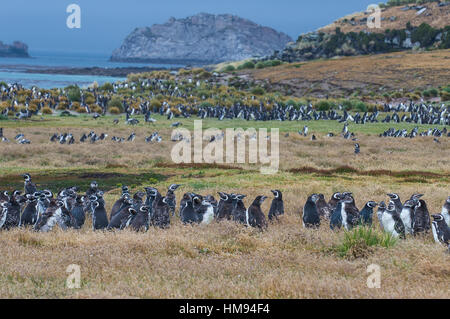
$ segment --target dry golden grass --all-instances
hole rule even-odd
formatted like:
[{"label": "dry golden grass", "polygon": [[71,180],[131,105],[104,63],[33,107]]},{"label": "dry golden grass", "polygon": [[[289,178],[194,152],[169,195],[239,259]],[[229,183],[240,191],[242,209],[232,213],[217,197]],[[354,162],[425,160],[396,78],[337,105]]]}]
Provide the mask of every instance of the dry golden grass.
[{"label": "dry golden grass", "polygon": [[357,91],[364,93],[376,92],[389,92],[401,90],[408,92],[413,89],[444,86],[450,83],[450,50],[438,50],[429,52],[404,52],[353,57],[345,57],[336,59],[286,64],[280,66],[258,70],[247,71],[255,80],[264,81],[269,81],[273,88],[282,90],[288,87],[294,96],[302,97],[306,95],[321,96],[327,95],[348,96]]},{"label": "dry golden grass", "polygon": [[[449,193],[450,176],[449,141],[444,137],[438,146],[430,138],[402,139],[383,139],[360,132],[363,128],[353,127],[360,139],[362,155],[353,155],[353,143],[338,137],[331,139],[323,137],[328,129],[319,123],[308,123],[311,132],[318,136],[318,142],[299,137],[292,127],[286,130],[292,132],[286,139],[281,132],[281,172],[272,176],[260,175],[258,166],[242,165],[175,165],[171,163],[169,153],[173,143],[167,141],[170,132],[165,121],[158,129],[165,141],[160,144],[146,144],[142,138],[154,130],[142,126],[109,128],[105,126],[95,127],[95,131],[126,137],[134,130],[137,135],[136,142],[119,144],[110,142],[69,146],[49,143],[48,139],[54,131],[81,133],[92,129],[66,126],[62,128],[34,126],[16,128],[8,122],[6,133],[11,136],[20,131],[32,139],[32,145],[0,144],[0,188],[22,185],[19,174],[29,170],[37,183],[51,184],[54,175],[59,183],[76,183],[85,188],[93,178],[101,185],[109,185],[105,196],[108,212],[120,193],[120,186],[111,186],[110,180],[121,173],[134,191],[150,185],[164,191],[168,185],[175,182],[183,185],[177,192],[178,200],[185,191],[216,195],[218,191],[247,193],[246,206],[259,194],[271,196],[270,189],[283,190],[286,212],[279,223],[270,224],[267,231],[261,232],[227,222],[205,226],[183,226],[176,217],[168,230],[151,229],[148,233],[116,232],[92,232],[89,220],[82,230],[64,232],[58,229],[47,234],[35,233],[30,230],[0,231],[0,297],[43,298],[336,298],[449,298],[449,257],[443,247],[434,243],[431,235],[421,238],[409,238],[388,249],[379,247],[367,249],[357,258],[339,256],[333,248],[343,240],[343,232],[333,233],[325,223],[319,230],[306,230],[301,227],[300,212],[309,194],[321,192],[328,198],[335,191],[353,191],[359,209],[369,200],[387,200],[386,192],[398,192],[403,200],[416,192],[424,193],[430,212],[438,212]],[[66,269],[71,263],[81,266],[81,289],[67,289],[65,285],[67,276]],[[381,289],[367,289],[367,267],[370,263],[381,266]],[[159,178],[146,181],[136,177],[150,172]],[[270,204],[268,199],[262,210],[267,214]],[[230,125],[211,120],[208,125]],[[192,120],[183,120],[184,126],[188,128]],[[100,125],[92,120],[85,127]]]}]

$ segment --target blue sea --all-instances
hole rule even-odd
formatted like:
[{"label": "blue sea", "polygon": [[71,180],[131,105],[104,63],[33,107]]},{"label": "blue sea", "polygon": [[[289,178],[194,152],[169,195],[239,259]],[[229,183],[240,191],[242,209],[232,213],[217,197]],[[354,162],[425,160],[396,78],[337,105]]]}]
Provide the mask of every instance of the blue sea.
[{"label": "blue sea", "polygon": [[9,83],[19,83],[28,88],[35,86],[43,88],[56,88],[65,87],[72,84],[76,84],[81,87],[85,87],[91,84],[95,81],[100,85],[106,82],[112,83],[125,80],[125,78],[104,76],[88,75],[72,75],[54,74],[32,73],[25,73],[25,69],[32,69],[36,70],[62,67],[75,68],[97,67],[106,68],[135,67],[150,67],[165,68],[177,66],[175,65],[140,63],[131,63],[113,62],[109,61],[109,55],[98,53],[49,52],[43,51],[30,51],[31,58],[0,58],[0,80]]}]

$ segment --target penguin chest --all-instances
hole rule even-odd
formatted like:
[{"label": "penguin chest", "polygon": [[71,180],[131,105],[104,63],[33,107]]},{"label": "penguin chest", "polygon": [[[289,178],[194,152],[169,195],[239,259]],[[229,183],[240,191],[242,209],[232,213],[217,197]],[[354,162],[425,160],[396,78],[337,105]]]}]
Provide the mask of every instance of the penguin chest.
[{"label": "penguin chest", "polygon": [[382,222],[384,231],[391,233],[396,233],[395,228],[395,221],[391,215],[387,213],[384,213],[382,217]]},{"label": "penguin chest", "polygon": [[442,210],[441,214],[442,214],[446,223],[449,228],[450,226],[450,214],[449,210],[445,207],[443,207]]},{"label": "penguin chest", "polygon": [[0,228],[2,228],[6,221],[7,217],[7,209],[3,209],[0,216]]},{"label": "penguin chest", "polygon": [[342,205],[341,209],[341,213],[342,223],[345,229],[348,230],[349,228],[348,222],[347,219],[348,216],[346,211],[345,209],[345,205]]},{"label": "penguin chest", "polygon": [[432,229],[433,237],[436,243],[440,243],[439,236],[439,231],[438,226],[436,222],[433,222],[432,225]]},{"label": "penguin chest", "polygon": [[400,217],[404,224],[406,233],[412,234],[412,224],[411,211],[408,209],[402,209],[400,216]]},{"label": "penguin chest", "polygon": [[214,210],[212,206],[209,206],[203,216],[202,222],[200,223],[207,225],[209,224],[213,221],[214,217]]}]

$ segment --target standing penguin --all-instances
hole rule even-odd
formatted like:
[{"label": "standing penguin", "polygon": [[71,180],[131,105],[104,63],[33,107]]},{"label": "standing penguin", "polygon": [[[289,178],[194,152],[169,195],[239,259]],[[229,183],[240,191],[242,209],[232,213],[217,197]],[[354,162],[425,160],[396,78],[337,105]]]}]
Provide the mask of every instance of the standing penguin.
[{"label": "standing penguin", "polygon": [[281,191],[279,190],[272,190],[270,191],[274,194],[274,198],[272,201],[269,212],[268,217],[269,220],[271,221],[275,218],[277,221],[279,216],[284,214],[284,204]]},{"label": "standing penguin", "polygon": [[246,214],[247,210],[245,207],[243,200],[246,196],[247,195],[237,194],[232,194],[233,205],[233,209],[231,214],[233,217],[233,221],[244,224],[247,224],[247,219]]},{"label": "standing penguin", "polygon": [[4,226],[7,218],[8,210],[8,203],[6,202],[1,202],[0,205],[0,230],[3,229]]},{"label": "standing penguin", "polygon": [[261,206],[267,197],[265,196],[257,196],[251,205],[247,210],[246,217],[248,227],[249,226],[253,227],[257,227],[261,229],[266,229],[267,227],[267,223],[266,218],[264,214],[261,209]]},{"label": "standing penguin", "polygon": [[24,187],[25,195],[27,194],[32,195],[37,192],[37,188],[35,184],[31,181],[31,177],[29,173],[27,173],[23,175],[24,181]]},{"label": "standing penguin", "polygon": [[231,220],[233,208],[233,199],[231,195],[231,194],[224,193],[222,192],[218,192],[220,199],[218,205],[217,214],[216,216],[217,220],[228,219],[226,220]]},{"label": "standing penguin", "polygon": [[44,232],[48,232],[52,230],[53,228],[57,223],[58,216],[58,212],[60,209],[64,204],[60,201],[58,201],[54,199],[52,199],[44,213],[39,218],[35,225],[34,224],[33,228],[35,231]]},{"label": "standing penguin", "polygon": [[395,193],[389,193],[391,194],[387,194],[390,198],[393,203],[394,203],[396,211],[399,215],[401,213],[402,209],[403,206],[401,201],[399,195]]},{"label": "standing penguin", "polygon": [[357,142],[354,146],[355,150],[354,148],[354,153],[356,154],[360,154],[360,146]]},{"label": "standing penguin", "polygon": [[37,220],[37,206],[39,193],[34,193],[37,195],[36,196],[28,194],[26,196],[27,200],[25,208],[21,216],[20,222],[20,226],[23,226],[34,225]]},{"label": "standing penguin", "polygon": [[162,197],[161,194],[158,193],[153,203],[152,211],[152,215],[150,223],[151,225],[164,229],[169,228],[170,224],[170,208],[167,200],[166,197]]},{"label": "standing penguin", "polygon": [[415,235],[421,233],[427,232],[431,230],[431,222],[430,215],[428,211],[427,206],[424,200],[419,200],[416,205],[414,209],[414,218],[412,226],[413,228],[413,234]]},{"label": "standing penguin", "polygon": [[400,217],[405,227],[405,233],[410,235],[413,234],[413,227],[414,215],[415,207],[417,203],[416,201],[410,199],[406,201],[403,205],[402,210],[400,214]]},{"label": "standing penguin", "polygon": [[92,220],[93,230],[101,230],[107,228],[109,223],[108,222],[107,214],[105,208],[105,203],[103,199],[104,198],[98,198],[94,195],[91,199],[92,207],[91,205],[92,216]]},{"label": "standing penguin", "polygon": [[343,225],[346,230],[350,230],[357,225],[360,219],[360,214],[355,204],[355,201],[351,193],[347,193],[344,197],[342,201],[342,206],[341,210],[342,222]]},{"label": "standing penguin", "polygon": [[450,228],[450,196],[449,196],[443,206],[442,209],[441,213],[448,227],[449,226]]},{"label": "standing penguin", "polygon": [[343,204],[340,200],[337,204],[330,217],[330,229],[334,230],[336,229],[340,229],[342,226],[342,216],[341,212]]},{"label": "standing penguin", "polygon": [[381,231],[382,230],[383,230],[382,216],[386,209],[386,205],[384,201],[383,201],[378,204],[377,216],[379,223]]},{"label": "standing penguin", "polygon": [[332,212],[328,204],[325,200],[325,198],[323,194],[318,194],[319,197],[316,203],[316,208],[320,218],[325,220],[329,220]]},{"label": "standing penguin", "polygon": [[181,221],[185,224],[190,224],[194,223],[198,221],[197,215],[194,209],[193,204],[193,194],[189,193],[185,193],[183,197],[182,203],[183,205],[180,210],[180,215]]},{"label": "standing penguin", "polygon": [[1,229],[4,229],[9,230],[9,229],[18,227],[20,223],[20,210],[21,212],[20,204],[18,200],[20,200],[20,194],[19,196],[17,192],[13,192],[15,193],[11,196],[9,203],[3,203],[4,205],[2,206],[4,211],[4,214],[2,218],[4,219]]},{"label": "standing penguin", "polygon": [[372,226],[373,220],[373,210],[377,205],[377,203],[373,201],[369,201],[369,203],[368,201],[362,210],[361,209],[360,216],[360,224],[362,225],[366,225],[370,227]]},{"label": "standing penguin", "polygon": [[177,184],[173,184],[169,186],[166,196],[166,200],[169,206],[169,209],[172,217],[173,216],[175,215],[176,200],[176,196],[174,192],[182,185]]},{"label": "standing penguin", "polygon": [[144,206],[141,206],[135,217],[131,219],[129,225],[126,227],[129,227],[136,232],[143,231],[145,232],[148,231],[149,225],[149,220],[148,222],[150,208],[148,206],[142,205]]},{"label": "standing penguin", "polygon": [[391,234],[395,237],[405,238],[405,228],[399,214],[396,209],[395,203],[392,201],[390,201],[385,210],[382,217],[383,229],[386,232]]},{"label": "standing penguin", "polygon": [[338,204],[342,198],[342,194],[338,192],[334,193],[328,203],[329,208],[331,212],[333,212]]},{"label": "standing penguin", "polygon": [[316,203],[319,199],[319,195],[317,194],[313,194],[308,197],[308,198],[303,208],[303,215],[302,219],[303,223],[303,227],[310,228],[319,228],[320,224],[320,217],[317,210]]},{"label": "standing penguin", "polygon": [[111,219],[126,205],[131,205],[131,198],[128,192],[127,190],[127,192],[123,192],[120,198],[116,201],[112,207],[110,214],[110,219]]},{"label": "standing penguin", "polygon": [[86,194],[87,198],[88,198],[93,195],[97,195],[96,194],[98,191],[98,183],[96,181],[92,181],[89,188],[86,192]]},{"label": "standing penguin", "polygon": [[117,229],[123,229],[132,216],[136,213],[136,209],[131,205],[126,207],[122,209],[111,218],[107,227],[108,230]]},{"label": "standing penguin", "polygon": [[214,217],[216,217],[218,209],[218,203],[214,197],[213,195],[207,195],[205,198],[205,200],[211,204],[213,208],[214,213]]},{"label": "standing penguin", "polygon": [[211,223],[214,219],[214,209],[211,203],[205,199],[204,199],[201,204],[202,204],[201,208],[199,211],[200,216],[201,214],[200,224],[207,225],[211,224]]},{"label": "standing penguin", "polygon": [[83,196],[79,195],[77,195],[75,203],[71,211],[71,213],[75,220],[75,224],[74,227],[76,229],[81,229],[85,222],[85,213],[84,209]]},{"label": "standing penguin", "polygon": [[450,227],[448,227],[446,223],[442,214],[435,214],[437,215],[432,215],[433,218],[432,227],[433,236],[436,243],[441,243],[447,245],[445,246],[449,246],[450,242]]}]

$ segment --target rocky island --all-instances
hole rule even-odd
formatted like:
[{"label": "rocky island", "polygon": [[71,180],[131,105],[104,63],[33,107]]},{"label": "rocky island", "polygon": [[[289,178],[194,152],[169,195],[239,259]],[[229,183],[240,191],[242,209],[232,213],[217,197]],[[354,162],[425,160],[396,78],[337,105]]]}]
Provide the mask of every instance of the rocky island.
[{"label": "rocky island", "polygon": [[136,28],[124,41],[121,47],[115,50],[110,58],[113,61],[164,63],[199,64],[217,63],[227,61],[234,61],[257,57],[261,57],[272,54],[276,50],[282,50],[292,39],[287,35],[268,27],[261,26],[251,21],[229,14],[216,15],[202,13],[182,19],[171,18],[164,24],[156,24],[151,27]]},{"label": "rocky island", "polygon": [[22,42],[16,41],[11,45],[5,44],[1,41],[0,42],[0,57],[21,57],[26,58],[30,57],[28,53],[28,46]]}]

